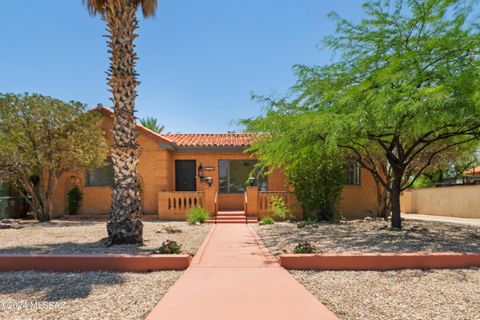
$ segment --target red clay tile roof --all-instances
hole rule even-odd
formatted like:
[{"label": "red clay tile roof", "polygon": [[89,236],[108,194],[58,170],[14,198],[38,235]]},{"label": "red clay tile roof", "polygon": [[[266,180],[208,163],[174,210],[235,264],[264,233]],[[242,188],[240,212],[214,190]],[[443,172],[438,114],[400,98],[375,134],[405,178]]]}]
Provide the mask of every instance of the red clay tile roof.
[{"label": "red clay tile roof", "polygon": [[[170,145],[173,144],[182,147],[247,147],[251,145],[254,138],[258,136],[257,134],[245,134],[243,133],[239,134],[235,133],[217,134],[204,134],[200,133],[196,134],[159,134],[148,129],[137,123],[137,129],[150,136],[162,142]],[[114,113],[112,109],[108,108],[101,104],[91,111],[99,111],[112,117]]]},{"label": "red clay tile roof", "polygon": [[162,136],[169,140],[173,141],[176,145],[180,146],[191,147],[215,147],[219,146],[236,147],[246,147],[251,145],[253,140],[257,135],[253,134],[245,134],[243,133],[239,134],[235,133],[219,134],[162,134]]}]

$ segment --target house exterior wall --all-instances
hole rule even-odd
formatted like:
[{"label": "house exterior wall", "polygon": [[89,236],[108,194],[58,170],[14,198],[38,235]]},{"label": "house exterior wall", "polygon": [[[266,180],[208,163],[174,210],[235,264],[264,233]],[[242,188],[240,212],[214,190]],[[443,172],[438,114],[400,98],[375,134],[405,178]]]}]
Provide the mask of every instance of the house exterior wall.
[{"label": "house exterior wall", "polygon": [[360,172],[360,185],[347,185],[343,187],[340,204],[340,212],[347,218],[363,218],[367,216],[375,216],[377,208],[376,186],[375,181],[371,173],[367,170],[362,168]]},{"label": "house exterior wall", "polygon": [[[139,145],[140,157],[138,169],[142,191],[142,207],[145,214],[157,214],[160,218],[183,219],[184,215],[178,215],[167,217],[162,216],[161,207],[167,205],[160,203],[159,194],[163,192],[175,192],[175,160],[196,160],[196,169],[200,164],[204,167],[213,167],[214,171],[204,171],[204,176],[211,176],[213,180],[212,186],[196,177],[197,191],[204,192],[205,200],[211,201],[218,189],[218,160],[250,160],[255,159],[249,154],[241,152],[212,152],[208,151],[182,152],[174,152],[162,147],[158,141],[139,130],[137,141]],[[67,193],[75,185],[79,187],[83,194],[82,205],[78,213],[84,215],[104,215],[109,213],[111,202],[111,194],[112,188],[108,186],[86,186],[86,170],[77,170],[65,174],[60,177],[54,203],[54,217],[67,214]],[[346,186],[343,191],[340,209],[347,218],[354,217],[361,217],[372,214],[376,207],[376,191],[373,177],[365,170],[361,170],[361,186]],[[218,194],[219,210],[243,210],[244,194]],[[287,183],[282,169],[275,169],[268,175],[268,191],[294,191]],[[105,116],[103,126],[105,135],[109,141],[113,141],[111,132],[113,121],[112,116]]]}]

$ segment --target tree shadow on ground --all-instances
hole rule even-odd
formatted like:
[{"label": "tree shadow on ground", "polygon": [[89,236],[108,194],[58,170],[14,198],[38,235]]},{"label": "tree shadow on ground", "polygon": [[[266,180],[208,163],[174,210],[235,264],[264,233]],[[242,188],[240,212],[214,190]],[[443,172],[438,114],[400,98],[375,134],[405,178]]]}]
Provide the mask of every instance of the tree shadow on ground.
[{"label": "tree shadow on ground", "polygon": [[480,229],[473,227],[450,224],[414,221],[404,221],[404,227],[400,232],[389,229],[386,222],[378,222],[357,221],[340,224],[318,224],[314,227],[298,229],[295,225],[280,224],[267,228],[257,228],[266,245],[274,254],[278,254],[300,242],[307,241],[314,243],[319,253],[338,252],[435,252],[480,252]]},{"label": "tree shadow on ground", "polygon": [[112,272],[103,272],[99,271],[95,272],[67,273],[44,272],[22,271],[20,272],[8,272],[0,273],[0,294],[19,294],[32,296],[32,301],[38,300],[49,302],[65,301],[84,298],[88,297],[92,290],[96,286],[114,285],[124,283],[124,275]]},{"label": "tree shadow on ground", "polygon": [[91,242],[69,242],[71,241],[55,243],[44,243],[36,245],[24,245],[12,246],[4,248],[0,248],[0,254],[134,254],[145,255],[151,253],[152,249],[144,246],[130,245],[115,245],[108,247],[105,246],[102,240]]}]

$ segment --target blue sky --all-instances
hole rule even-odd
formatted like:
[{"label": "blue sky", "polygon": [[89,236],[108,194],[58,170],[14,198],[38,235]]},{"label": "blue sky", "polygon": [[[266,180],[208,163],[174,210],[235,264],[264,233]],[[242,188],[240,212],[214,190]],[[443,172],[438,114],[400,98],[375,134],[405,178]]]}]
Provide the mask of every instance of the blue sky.
[{"label": "blue sky", "polygon": [[[180,0],[160,0],[155,19],[141,20],[137,48],[140,60],[137,67],[141,83],[137,103],[137,117],[154,116],[171,132],[224,132],[237,129],[232,120],[259,115],[262,106],[250,99],[250,93],[265,95],[283,95],[296,80],[290,68],[295,64],[324,64],[333,60],[332,52],[318,47],[323,37],[334,33],[335,25],[326,15],[333,10],[351,20],[358,20],[362,13],[360,0]],[[99,102],[110,105],[105,76],[108,60],[104,35],[106,25],[97,17],[90,17],[81,0],[5,1],[0,12],[0,28],[3,40],[0,55],[0,92],[36,92],[66,100],[78,100],[93,108]]]}]

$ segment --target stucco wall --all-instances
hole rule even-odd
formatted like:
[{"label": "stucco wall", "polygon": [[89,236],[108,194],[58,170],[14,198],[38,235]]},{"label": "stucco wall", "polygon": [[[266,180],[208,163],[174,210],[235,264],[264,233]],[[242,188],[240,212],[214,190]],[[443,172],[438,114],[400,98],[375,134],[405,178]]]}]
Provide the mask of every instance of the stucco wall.
[{"label": "stucco wall", "polygon": [[432,215],[448,216],[466,218],[480,218],[480,185],[473,185],[469,186],[460,186],[432,188],[426,188],[406,191],[402,194],[401,201],[401,208],[402,212]]}]

